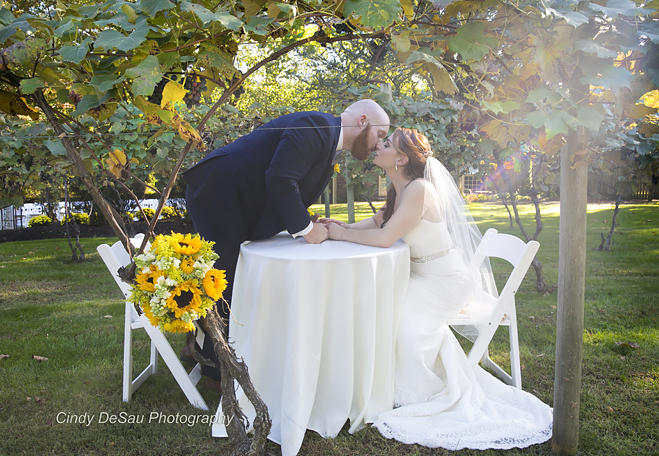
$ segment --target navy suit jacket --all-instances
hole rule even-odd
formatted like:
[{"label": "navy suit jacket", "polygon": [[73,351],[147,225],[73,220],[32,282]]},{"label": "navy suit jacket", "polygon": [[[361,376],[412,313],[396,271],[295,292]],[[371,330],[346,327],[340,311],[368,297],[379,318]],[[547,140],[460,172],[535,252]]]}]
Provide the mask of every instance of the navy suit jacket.
[{"label": "navy suit jacket", "polygon": [[206,210],[205,217],[219,216],[224,220],[230,220],[232,214],[225,213],[222,202],[224,196],[230,197],[238,191],[241,204],[234,204],[232,211],[241,210],[249,220],[245,239],[263,239],[273,236],[283,229],[293,233],[299,232],[308,226],[310,219],[307,208],[320,197],[332,174],[332,162],[340,135],[341,118],[320,112],[302,112],[285,115],[273,120],[228,145],[213,151],[197,164],[183,174],[188,187],[188,200],[212,200],[217,202],[217,210]]}]

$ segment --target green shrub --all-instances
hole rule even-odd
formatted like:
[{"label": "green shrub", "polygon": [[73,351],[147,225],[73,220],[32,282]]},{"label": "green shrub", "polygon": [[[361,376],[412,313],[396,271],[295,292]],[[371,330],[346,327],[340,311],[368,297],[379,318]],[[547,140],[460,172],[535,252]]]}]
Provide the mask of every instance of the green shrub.
[{"label": "green shrub", "polygon": [[35,217],[31,219],[30,220],[28,224],[29,227],[42,226],[46,226],[51,224],[53,220],[49,217],[45,215],[41,215]]},{"label": "green shrub", "polygon": [[[150,208],[143,208],[144,213],[150,220],[155,214],[155,210],[154,210]],[[138,210],[136,213],[137,220],[144,221],[144,216],[143,216],[141,211]]]},{"label": "green shrub", "polygon": [[466,195],[466,199],[470,202],[494,202],[498,201],[498,197],[496,194],[486,193],[476,193],[472,194]]},{"label": "green shrub", "polygon": [[[90,219],[88,214],[82,213],[72,213],[73,218],[77,224],[82,225],[89,225],[90,223]],[[71,223],[71,220],[68,215],[62,219],[61,224],[61,225],[65,225],[67,222]]]},{"label": "green shrub", "polygon": [[176,218],[179,216],[178,215],[176,211],[173,207],[169,206],[164,206],[161,212],[161,218],[163,219],[167,219]]},{"label": "green shrub", "polygon": [[97,226],[106,225],[107,223],[104,217],[101,212],[94,207],[90,215],[89,223],[90,225]]},{"label": "green shrub", "polygon": [[121,214],[121,216],[125,223],[126,222],[133,222],[135,218],[135,214],[131,212],[125,212]]}]

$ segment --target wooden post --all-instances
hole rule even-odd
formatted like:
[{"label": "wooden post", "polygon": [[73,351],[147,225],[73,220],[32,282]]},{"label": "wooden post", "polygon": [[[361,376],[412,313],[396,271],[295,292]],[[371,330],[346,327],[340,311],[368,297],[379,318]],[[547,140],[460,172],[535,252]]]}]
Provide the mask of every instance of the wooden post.
[{"label": "wooden post", "polygon": [[331,184],[328,184],[325,189],[324,191],[325,211],[325,218],[330,218],[330,192],[329,185]]},{"label": "wooden post", "polygon": [[337,176],[335,175],[332,179],[331,181],[332,185],[332,204],[337,204],[338,202],[337,196],[338,192],[337,187]]},{"label": "wooden post", "polygon": [[346,168],[346,195],[347,201],[348,219],[348,223],[355,223],[354,204],[354,188],[351,183],[351,179],[347,171],[347,166]]},{"label": "wooden post", "polygon": [[584,315],[584,300],[586,256],[587,180],[588,165],[581,165],[575,169],[571,167],[573,154],[586,144],[587,138],[583,126],[575,130],[570,130],[567,143],[561,152],[560,195],[559,275],[557,332],[554,395],[553,428],[552,447],[554,452],[563,455],[576,455],[578,442]]}]

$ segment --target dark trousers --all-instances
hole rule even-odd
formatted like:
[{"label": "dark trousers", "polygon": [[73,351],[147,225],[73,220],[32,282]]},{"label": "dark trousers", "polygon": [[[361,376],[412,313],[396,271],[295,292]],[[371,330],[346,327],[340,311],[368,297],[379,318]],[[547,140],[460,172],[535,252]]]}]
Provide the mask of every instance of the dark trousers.
[{"label": "dark trousers", "polygon": [[[221,300],[216,303],[218,312],[225,322],[225,337],[228,337],[228,331],[230,318],[227,306],[230,305],[236,267],[241,243],[247,240],[250,226],[249,214],[237,188],[227,185],[218,192],[218,183],[214,183],[214,193],[205,192],[203,188],[195,187],[194,174],[187,173],[185,177],[188,184],[186,195],[187,210],[192,220],[195,229],[205,240],[215,242],[214,250],[219,256],[213,268],[225,271],[228,284],[223,294],[226,304]],[[214,351],[210,337],[206,337],[201,351],[201,355],[215,362],[218,367],[202,366],[202,374],[220,381],[219,361]]]}]

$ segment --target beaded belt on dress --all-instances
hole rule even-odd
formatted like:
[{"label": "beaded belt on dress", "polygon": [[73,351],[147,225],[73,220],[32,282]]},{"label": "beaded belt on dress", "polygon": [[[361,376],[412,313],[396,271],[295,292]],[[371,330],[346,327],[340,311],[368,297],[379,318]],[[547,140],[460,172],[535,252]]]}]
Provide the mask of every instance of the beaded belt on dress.
[{"label": "beaded belt on dress", "polygon": [[454,249],[452,248],[439,252],[430,255],[418,257],[412,257],[410,258],[412,262],[417,263],[426,263],[445,256],[450,253],[450,251]]}]

